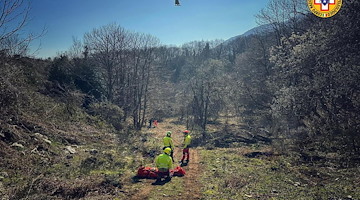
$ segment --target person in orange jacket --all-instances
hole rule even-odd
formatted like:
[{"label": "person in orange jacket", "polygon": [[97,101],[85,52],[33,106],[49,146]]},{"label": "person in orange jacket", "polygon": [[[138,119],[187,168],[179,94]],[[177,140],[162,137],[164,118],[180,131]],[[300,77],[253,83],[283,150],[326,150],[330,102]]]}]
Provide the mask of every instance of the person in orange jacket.
[{"label": "person in orange jacket", "polygon": [[158,120],[154,120],[153,123],[154,125],[154,127],[155,129],[158,125]]}]

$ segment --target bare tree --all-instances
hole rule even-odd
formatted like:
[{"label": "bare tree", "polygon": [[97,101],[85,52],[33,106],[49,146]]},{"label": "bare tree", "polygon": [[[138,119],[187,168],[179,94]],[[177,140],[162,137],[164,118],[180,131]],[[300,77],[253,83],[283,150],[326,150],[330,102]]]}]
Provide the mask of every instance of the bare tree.
[{"label": "bare tree", "polygon": [[106,91],[106,96],[109,101],[118,105],[124,110],[124,119],[130,115],[133,119],[134,127],[141,129],[144,122],[147,110],[148,92],[152,67],[153,66],[155,47],[158,47],[159,40],[151,35],[142,34],[128,31],[115,24],[111,24],[99,28],[85,34],[84,41],[90,52],[91,56],[100,66],[100,72]]},{"label": "bare tree", "polygon": [[96,29],[84,35],[84,43],[89,49],[91,53],[94,60],[100,64],[102,70],[100,72],[105,85],[106,91],[106,96],[108,100],[112,102],[113,100],[115,90],[115,86],[119,73],[119,68],[122,61],[121,51],[125,50],[128,42],[128,31],[121,27],[115,24],[110,24]]},{"label": "bare tree", "polygon": [[30,9],[30,0],[0,0],[0,53],[7,55],[23,55],[28,53],[30,43],[34,40],[40,37],[45,34],[46,30],[45,28],[38,34],[30,33],[24,34],[19,31],[23,30],[30,19],[29,17]]},{"label": "bare tree", "polygon": [[29,14],[30,6],[26,0],[0,0],[0,41],[11,37],[11,36],[15,34],[24,27],[29,19]]},{"label": "bare tree", "polygon": [[191,107],[192,105],[192,112],[194,119],[195,124],[199,125],[203,131],[206,131],[206,126],[209,120],[209,117],[218,114],[221,108],[222,96],[221,98],[220,91],[222,90],[221,85],[224,63],[218,60],[213,60],[211,59],[205,62],[200,66],[197,72],[197,76],[192,79],[189,86],[191,90],[192,98]]},{"label": "bare tree", "polygon": [[262,9],[256,16],[258,25],[268,24],[272,27],[275,33],[278,45],[280,43],[282,37],[287,36],[293,32],[297,32],[302,30],[299,23],[302,17],[306,16],[308,9],[305,9],[306,5],[305,1],[299,0],[271,0],[268,4],[266,8]]},{"label": "bare tree", "polygon": [[131,91],[132,98],[131,103],[132,101],[132,114],[134,126],[139,129],[141,128],[145,121],[145,116],[147,111],[147,107],[149,86],[151,75],[153,63],[155,59],[155,49],[159,44],[159,40],[151,35],[139,34],[133,34],[131,45],[132,45],[131,52],[131,59],[132,67],[130,73],[132,76],[130,80],[128,80],[132,82],[132,93]]},{"label": "bare tree", "polygon": [[72,46],[70,48],[65,54],[70,58],[82,58],[80,57],[85,56],[84,53],[84,49],[87,48],[82,42],[81,40],[76,37],[73,36],[72,38],[73,42]]},{"label": "bare tree", "polygon": [[18,34],[14,34],[9,37],[5,38],[4,39],[0,41],[0,49],[1,49],[8,55],[26,55],[29,49],[30,40],[25,40],[21,38]]}]

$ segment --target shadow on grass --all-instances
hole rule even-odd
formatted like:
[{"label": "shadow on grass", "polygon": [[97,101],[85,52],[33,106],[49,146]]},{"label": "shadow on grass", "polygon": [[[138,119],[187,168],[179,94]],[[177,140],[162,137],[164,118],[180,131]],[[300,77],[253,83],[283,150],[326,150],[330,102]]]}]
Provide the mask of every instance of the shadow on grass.
[{"label": "shadow on grass", "polygon": [[[133,184],[134,183],[140,183],[144,182],[141,180],[146,179],[154,179],[156,180],[156,178],[144,178],[136,176],[133,176],[131,179]],[[170,179],[172,178],[166,178],[160,181],[156,181],[152,183],[152,185],[164,185],[172,180]]]},{"label": "shadow on grass", "polygon": [[137,176],[133,176],[131,179],[132,183],[136,183],[143,182],[142,179],[145,179]]},{"label": "shadow on grass", "polygon": [[158,181],[153,182],[152,185],[161,185],[161,186],[166,184],[167,183],[171,181],[171,178],[169,177],[165,178],[164,180]]},{"label": "shadow on grass", "polygon": [[134,183],[140,183],[144,182],[141,180],[146,179],[155,179],[156,181],[151,184],[152,185],[164,185],[172,180],[170,179],[172,178],[168,177],[160,181],[157,181],[155,178],[144,178],[136,176],[134,176],[131,178],[131,182]]}]

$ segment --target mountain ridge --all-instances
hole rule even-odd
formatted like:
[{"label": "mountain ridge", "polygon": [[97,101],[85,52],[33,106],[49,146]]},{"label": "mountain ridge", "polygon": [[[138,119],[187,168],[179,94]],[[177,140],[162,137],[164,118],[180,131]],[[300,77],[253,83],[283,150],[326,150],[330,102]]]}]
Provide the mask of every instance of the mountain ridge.
[{"label": "mountain ridge", "polygon": [[263,34],[267,33],[272,32],[272,25],[270,24],[263,24],[265,25],[260,25],[251,29],[250,29],[242,34],[235,36],[232,37],[224,41],[223,44],[228,44],[238,39],[238,38],[250,36],[252,35]]}]

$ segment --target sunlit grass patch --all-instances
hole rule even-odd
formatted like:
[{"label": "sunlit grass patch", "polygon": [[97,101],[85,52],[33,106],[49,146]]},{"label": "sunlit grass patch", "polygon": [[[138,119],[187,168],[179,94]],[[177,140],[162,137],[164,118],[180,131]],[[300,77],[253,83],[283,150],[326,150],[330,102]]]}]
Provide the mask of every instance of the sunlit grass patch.
[{"label": "sunlit grass patch", "polygon": [[[306,200],[339,198],[346,199],[360,199],[359,183],[355,180],[360,180],[359,177],[354,177],[356,169],[338,170],[323,168],[317,168],[310,166],[295,166],[290,164],[290,158],[282,156],[266,156],[251,158],[243,156],[253,149],[252,148],[241,148],[237,149],[227,149],[205,150],[201,152],[205,168],[205,172],[202,180],[204,187],[202,191],[205,199],[302,199]],[[256,150],[262,150],[261,148]]]},{"label": "sunlit grass patch", "polygon": [[159,186],[153,187],[150,193],[149,198],[154,200],[163,199],[167,197],[173,197],[171,198],[178,197],[178,199],[181,199],[181,196],[185,193],[189,192],[189,188],[184,188],[184,178],[180,177],[173,177],[170,182],[167,183],[161,186]]}]

